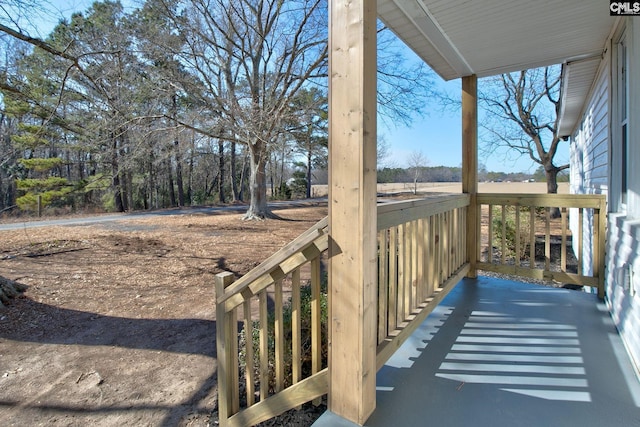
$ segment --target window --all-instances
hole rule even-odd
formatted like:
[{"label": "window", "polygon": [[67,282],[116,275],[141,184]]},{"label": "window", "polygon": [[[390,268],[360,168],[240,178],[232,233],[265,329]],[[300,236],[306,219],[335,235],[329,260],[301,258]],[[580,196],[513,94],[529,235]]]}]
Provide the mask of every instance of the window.
[{"label": "window", "polygon": [[616,47],[616,63],[616,98],[615,105],[617,106],[614,123],[614,127],[615,137],[613,146],[614,164],[618,166],[613,168],[612,173],[612,181],[618,183],[616,186],[619,191],[619,211],[626,211],[628,183],[628,135],[629,131],[628,112],[628,49],[627,45],[626,32],[623,31],[618,40]]}]

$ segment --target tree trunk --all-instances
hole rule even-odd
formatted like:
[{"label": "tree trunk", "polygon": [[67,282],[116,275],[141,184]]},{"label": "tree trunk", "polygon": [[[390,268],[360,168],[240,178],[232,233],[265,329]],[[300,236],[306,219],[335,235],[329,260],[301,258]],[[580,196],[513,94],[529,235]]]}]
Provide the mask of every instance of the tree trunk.
[{"label": "tree trunk", "polygon": [[244,196],[246,193],[247,188],[246,187],[247,165],[247,157],[248,157],[246,153],[244,153],[241,170],[239,182],[239,188],[240,186],[239,195],[239,200],[242,201],[244,200]]},{"label": "tree trunk", "polygon": [[[120,168],[120,176],[119,180],[121,191],[120,191],[122,202],[123,212],[128,210],[132,208],[131,183],[130,173],[124,168]],[[125,132],[122,128],[119,131],[118,143],[119,149],[119,158],[124,159],[125,163],[128,156],[126,148]]]},{"label": "tree trunk", "polygon": [[191,144],[189,152],[190,152],[189,165],[188,171],[187,186],[187,192],[186,197],[190,205],[193,205],[194,201],[193,200],[193,179],[195,156],[196,150],[194,133],[192,130],[191,135]]},{"label": "tree trunk", "polygon": [[[547,194],[557,194],[558,187],[557,180],[558,169],[552,165],[545,165],[545,172],[547,184]],[[561,215],[560,209],[556,207],[550,209],[550,214],[551,218],[559,218]]]},{"label": "tree trunk", "polygon": [[176,182],[178,194],[178,198],[177,202],[179,207],[183,207],[185,204],[184,189],[183,184],[182,163],[182,159],[178,140],[175,140],[174,143],[175,152],[176,168]]},{"label": "tree trunk", "polygon": [[0,213],[4,208],[8,207],[5,205],[6,199],[6,195],[4,190],[3,189],[3,177],[1,171],[0,172]]},{"label": "tree trunk", "polygon": [[224,144],[222,140],[219,140],[218,143],[219,165],[218,191],[219,195],[219,202],[224,204],[226,201],[224,185],[225,185],[225,174],[224,176],[225,171],[224,150]]},{"label": "tree trunk", "polygon": [[118,152],[118,146],[117,139],[115,138],[113,139],[112,162],[112,184],[114,191],[114,196],[115,210],[118,212],[123,212],[125,211],[121,184],[120,179]]},{"label": "tree trunk", "polygon": [[176,204],[176,199],[174,183],[173,174],[173,168],[172,163],[169,157],[166,161],[167,174],[168,186],[170,201],[170,206],[175,208]]},{"label": "tree trunk", "polygon": [[127,211],[130,210],[134,210],[135,208],[134,188],[133,181],[133,175],[131,171],[127,171],[125,174],[126,178]]},{"label": "tree trunk", "polygon": [[[174,150],[176,166],[176,182],[178,194],[177,205],[179,207],[184,207],[184,192],[182,170],[182,161],[179,143],[178,134],[179,131],[177,125],[174,130],[175,130],[174,143]],[[178,107],[177,104],[177,96],[175,92],[172,96],[172,114],[174,121],[176,120]],[[173,202],[172,205],[176,205]]]},{"label": "tree trunk", "polygon": [[550,194],[557,194],[558,185],[557,182],[557,174],[558,172],[556,168],[553,168],[547,171],[545,167],[545,172],[547,183],[547,193]]},{"label": "tree trunk", "polygon": [[231,163],[230,167],[231,177],[232,201],[235,202],[240,200],[236,176],[237,173],[236,168],[236,162],[237,158],[236,153],[236,143],[232,141],[231,146]]},{"label": "tree trunk", "polygon": [[307,171],[306,176],[307,180],[306,187],[306,198],[311,198],[311,192],[312,186],[311,182],[312,174],[312,153],[310,148],[307,153]]},{"label": "tree trunk", "polygon": [[248,220],[263,219],[272,216],[268,209],[266,191],[267,187],[266,172],[266,147],[265,142],[257,141],[249,145],[250,161],[250,181],[249,185],[250,191],[250,205],[248,210],[243,219]]}]

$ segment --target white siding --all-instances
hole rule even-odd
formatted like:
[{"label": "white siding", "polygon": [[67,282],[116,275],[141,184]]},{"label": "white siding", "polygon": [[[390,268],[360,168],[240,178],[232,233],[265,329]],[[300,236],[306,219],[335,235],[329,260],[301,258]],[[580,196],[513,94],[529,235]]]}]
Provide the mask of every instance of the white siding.
[{"label": "white siding", "polygon": [[[616,147],[616,141],[612,139],[611,124],[614,119],[611,109],[617,105],[617,97],[612,88],[611,76],[617,76],[610,48],[604,59],[592,91],[585,106],[583,117],[572,138],[571,155],[571,192],[578,194],[608,193],[609,200],[617,190],[615,186],[620,172],[617,167],[611,167],[612,147]],[[609,213],[607,229],[605,282],[607,302],[615,323],[637,368],[640,368],[640,218],[640,200],[634,204],[632,196],[627,211]],[[629,150],[631,174],[629,185],[630,195],[635,195],[634,186],[640,187],[633,175],[640,175],[640,147],[638,143],[639,128],[636,122],[630,122],[630,143],[633,147]],[[636,65],[640,56],[640,22],[633,19],[626,19],[627,31],[633,38],[629,54]],[[638,117],[640,105],[634,92],[637,88],[632,86],[629,96],[631,100],[629,117]],[[590,241],[592,234],[592,219],[586,214],[583,225],[585,242]],[[640,81],[640,68],[631,68],[628,75],[629,81],[634,82]],[[578,231],[577,215],[573,211],[570,218],[570,227],[575,236]],[[608,200],[610,209],[616,209],[615,203]],[[584,253],[585,261],[592,255]]]},{"label": "white siding", "polygon": [[[572,137],[571,156],[570,192],[574,194],[606,194],[608,175],[609,107],[609,101],[610,85],[608,59],[608,55],[603,66],[601,66],[578,128]],[[592,265],[593,255],[590,249],[592,245],[593,212],[588,209],[583,217],[583,239],[585,251],[582,255],[584,261],[583,274],[592,274]],[[577,236],[579,231],[577,209],[572,209],[570,213],[570,226],[573,236]]]},{"label": "white siding", "polygon": [[608,228],[606,286],[606,294],[613,319],[635,363],[636,367],[640,367],[640,237],[640,220],[630,221],[625,214],[609,214]]},{"label": "white siding", "polygon": [[608,58],[605,66],[600,68],[593,91],[588,101],[588,106],[585,111],[577,137],[581,144],[578,149],[582,151],[582,177],[580,185],[584,194],[601,194],[606,187],[608,176],[608,162],[609,118],[609,98],[610,88]]}]

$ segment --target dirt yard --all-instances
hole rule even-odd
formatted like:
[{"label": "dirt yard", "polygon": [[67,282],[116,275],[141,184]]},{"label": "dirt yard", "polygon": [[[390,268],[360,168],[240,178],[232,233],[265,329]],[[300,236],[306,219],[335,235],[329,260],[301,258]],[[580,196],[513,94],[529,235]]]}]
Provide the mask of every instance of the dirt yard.
[{"label": "dirt yard", "polygon": [[[0,231],[0,276],[28,285],[25,295],[0,311],[0,426],[58,425],[63,426],[199,426],[216,425],[216,378],[214,274],[228,270],[240,277],[327,214],[326,207],[306,207],[276,211],[283,219],[258,222],[243,222],[239,213],[208,213],[195,209],[190,214],[174,215],[166,211],[151,217],[68,226],[52,226]],[[273,421],[271,425],[309,425],[322,410],[307,410]],[[529,192],[534,186],[528,183],[515,183],[514,192]]]},{"label": "dirt yard", "polygon": [[210,214],[170,215],[78,226],[26,228],[15,231],[0,231],[0,276],[28,285],[25,295],[0,311],[0,426],[58,425],[63,426],[215,426],[216,375],[214,292],[213,276],[222,271],[231,271],[239,277],[327,214],[326,206],[276,211],[284,219],[259,222],[242,222],[239,214]]}]

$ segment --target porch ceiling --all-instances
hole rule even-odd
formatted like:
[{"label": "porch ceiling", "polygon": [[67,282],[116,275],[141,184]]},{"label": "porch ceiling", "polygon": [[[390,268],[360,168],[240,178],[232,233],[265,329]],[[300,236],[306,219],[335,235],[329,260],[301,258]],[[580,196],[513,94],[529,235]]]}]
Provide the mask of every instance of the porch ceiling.
[{"label": "porch ceiling", "polygon": [[474,74],[480,77],[601,56],[607,39],[616,18],[609,16],[608,3],[601,0],[511,0],[507,2],[503,0],[377,0],[379,18],[443,78],[448,80]]}]

